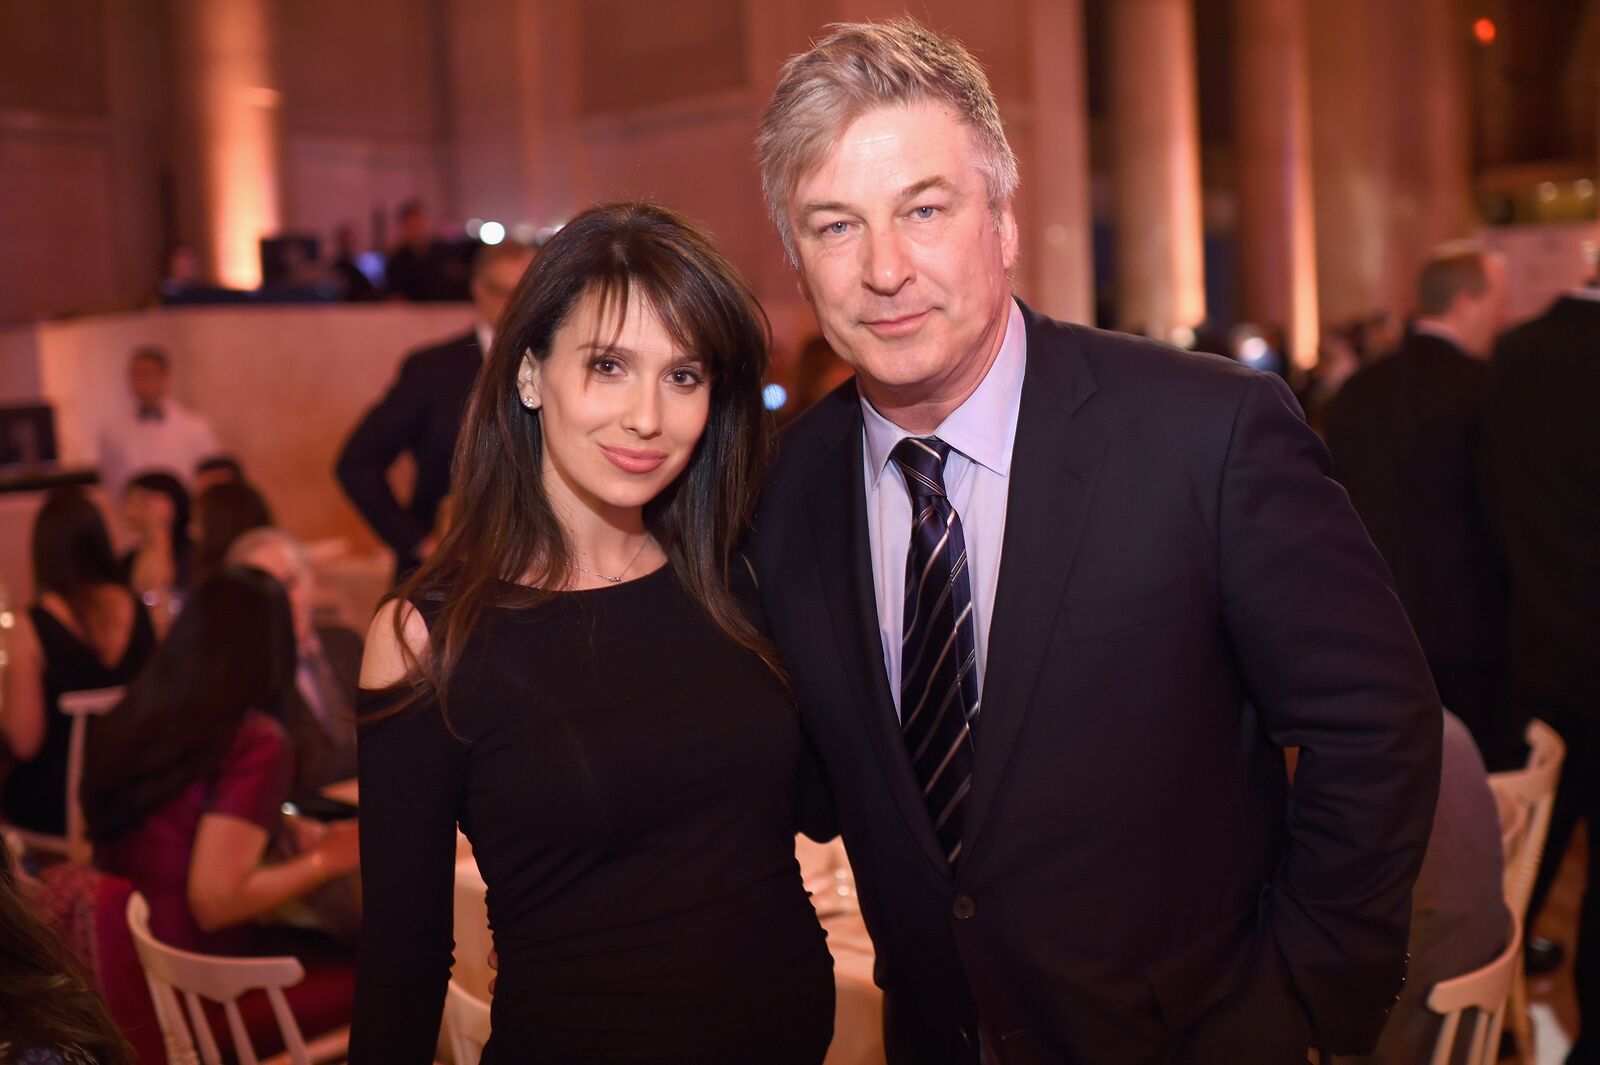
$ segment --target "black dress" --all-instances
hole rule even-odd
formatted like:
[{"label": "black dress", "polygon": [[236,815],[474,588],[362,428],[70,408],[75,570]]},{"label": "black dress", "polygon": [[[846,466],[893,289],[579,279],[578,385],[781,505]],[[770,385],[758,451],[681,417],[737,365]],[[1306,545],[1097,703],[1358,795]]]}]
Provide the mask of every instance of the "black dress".
[{"label": "black dress", "polygon": [[[432,1059],[452,957],[452,880],[457,821],[470,839],[484,880],[499,969],[485,1063],[669,1062],[699,1065],[816,1065],[831,1040],[834,1005],[831,960],[794,858],[795,780],[801,740],[794,709],[758,657],[737,647],[712,626],[666,567],[624,585],[555,595],[534,607],[493,609],[473,632],[446,696],[449,727],[435,704],[372,722],[385,699],[363,692],[359,738],[364,915],[350,1061],[355,1065],[426,1065]],[[438,605],[423,603],[420,611],[431,623]]]},{"label": "black dress", "polygon": [[144,606],[135,600],[133,628],[119,661],[107,667],[92,648],[83,643],[51,613],[38,604],[29,608],[29,616],[37,633],[42,654],[46,731],[43,743],[34,760],[16,765],[5,782],[2,805],[6,821],[24,829],[52,835],[64,834],[66,818],[65,796],[71,720],[58,709],[60,698],[63,693],[127,685],[138,675],[156,645],[154,629]]}]

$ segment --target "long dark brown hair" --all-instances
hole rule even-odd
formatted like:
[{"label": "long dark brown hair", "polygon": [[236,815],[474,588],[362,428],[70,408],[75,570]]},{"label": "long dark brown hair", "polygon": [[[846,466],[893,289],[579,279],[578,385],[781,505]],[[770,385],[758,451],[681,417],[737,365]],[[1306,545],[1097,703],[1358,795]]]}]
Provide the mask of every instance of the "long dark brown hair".
[{"label": "long dark brown hair", "polygon": [[12,870],[13,856],[0,836],[0,1051],[16,1054],[32,1049],[81,1052],[100,1065],[129,1065],[134,1059],[132,1050],[115,1025],[105,1003],[75,959],[71,958],[25,898]]},{"label": "long dark brown hair", "polygon": [[411,688],[395,711],[432,694],[441,700],[476,622],[491,605],[528,605],[567,585],[572,573],[570,547],[541,479],[542,421],[520,401],[515,378],[525,352],[542,362],[550,356],[553,337],[582,298],[592,294],[620,320],[634,288],[657,315],[677,346],[702,360],[712,390],[707,425],[683,474],[643,508],[647,529],[664,550],[679,581],[721,631],[779,672],[776,655],[729,590],[728,566],[749,522],[769,455],[771,425],[760,394],[768,363],[771,328],[742,275],[688,219],[665,207],[638,202],[599,205],[575,217],[543,247],[512,295],[473,393],[454,457],[454,522],[434,553],[393,595],[400,601],[438,600],[442,606],[430,626],[428,656],[418,662],[404,636],[405,610],[395,613],[395,635],[411,668],[400,688]]},{"label": "long dark brown hair", "polygon": [[193,568],[195,580],[202,580],[221,568],[228,549],[239,536],[253,529],[274,526],[273,514],[265,499],[255,487],[239,479],[215,484],[202,491],[194,500],[194,512],[200,536],[194,548]]},{"label": "long dark brown hair", "polygon": [[38,593],[53,592],[60,595],[86,638],[92,639],[94,630],[90,623],[95,607],[95,591],[102,586],[123,583],[104,521],[98,509],[83,490],[75,486],[58,486],[48,492],[34,522],[31,546],[34,583]]},{"label": "long dark brown hair", "polygon": [[280,717],[295,675],[297,650],[289,604],[279,582],[259,570],[234,566],[206,579],[189,597],[163,643],[121,701],[108,715],[95,721],[89,733],[81,796],[90,837],[100,845],[132,829],[195,781],[210,778],[218,771],[248,710],[256,709]]}]

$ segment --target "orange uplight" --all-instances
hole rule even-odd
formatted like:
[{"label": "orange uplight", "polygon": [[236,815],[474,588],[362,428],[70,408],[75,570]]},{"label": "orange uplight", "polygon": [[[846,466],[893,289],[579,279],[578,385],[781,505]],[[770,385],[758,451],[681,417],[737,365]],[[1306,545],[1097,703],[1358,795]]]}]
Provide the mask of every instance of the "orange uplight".
[{"label": "orange uplight", "polygon": [[1497,28],[1492,19],[1485,17],[1476,20],[1473,29],[1474,35],[1479,43],[1483,45],[1488,45],[1493,43],[1497,35]]}]

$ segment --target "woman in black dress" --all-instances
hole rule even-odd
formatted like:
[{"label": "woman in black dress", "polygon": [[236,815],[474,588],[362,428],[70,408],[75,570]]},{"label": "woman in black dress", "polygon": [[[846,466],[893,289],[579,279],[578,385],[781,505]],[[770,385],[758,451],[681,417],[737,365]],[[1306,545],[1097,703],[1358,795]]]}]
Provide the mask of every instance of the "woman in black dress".
[{"label": "woman in black dress", "polygon": [[[58,707],[65,693],[125,685],[137,676],[156,646],[156,634],[146,608],[120,579],[108,533],[98,508],[78,486],[61,486],[50,490],[34,522],[31,550],[36,603],[16,615],[10,635],[0,630],[0,651],[9,646],[10,666],[0,671],[0,743],[16,762],[0,793],[0,809],[6,822],[37,833],[59,837],[66,831],[66,783],[72,722]],[[100,722],[89,722],[91,735]]]},{"label": "woman in black dress", "polygon": [[767,360],[766,325],[740,276],[690,223],[660,206],[625,204],[595,208],[573,220],[546,245],[513,295],[473,395],[456,456],[456,521],[438,549],[379,612],[367,640],[359,744],[365,912],[350,1060],[356,1065],[430,1063],[451,963],[452,878],[457,824],[471,840],[483,877],[500,968],[485,1063],[670,1062],[699,1065],[815,1065],[825,1056],[833,1019],[832,962],[794,861],[796,782],[803,741],[773,653],[728,586],[743,571],[734,549],[752,510],[768,443],[760,391]]}]

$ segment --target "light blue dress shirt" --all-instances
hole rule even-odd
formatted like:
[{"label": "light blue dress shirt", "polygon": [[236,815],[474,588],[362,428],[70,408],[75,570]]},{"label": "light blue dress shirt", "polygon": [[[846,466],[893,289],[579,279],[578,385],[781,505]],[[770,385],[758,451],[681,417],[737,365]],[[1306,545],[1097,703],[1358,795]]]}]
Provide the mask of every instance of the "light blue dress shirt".
[{"label": "light blue dress shirt", "polygon": [[975,621],[974,633],[980,686],[986,677],[987,647],[1004,536],[1010,468],[1026,363],[1026,332],[1021,310],[1013,299],[1000,350],[978,388],[930,434],[911,434],[888,420],[862,396],[866,509],[879,627],[890,690],[899,713],[905,570],[911,531],[911,504],[900,467],[890,457],[898,441],[913,435],[935,435],[951,447],[944,471],[946,494],[959,517],[965,541]]}]

